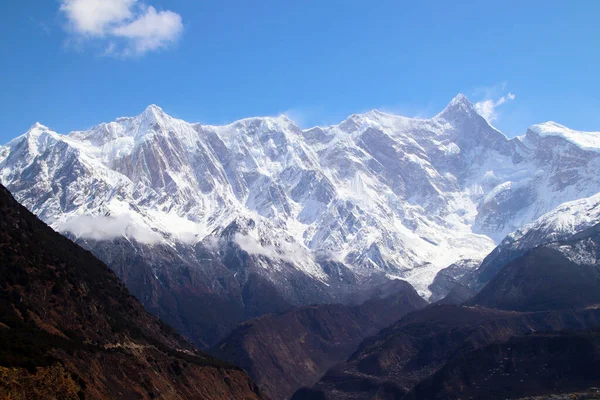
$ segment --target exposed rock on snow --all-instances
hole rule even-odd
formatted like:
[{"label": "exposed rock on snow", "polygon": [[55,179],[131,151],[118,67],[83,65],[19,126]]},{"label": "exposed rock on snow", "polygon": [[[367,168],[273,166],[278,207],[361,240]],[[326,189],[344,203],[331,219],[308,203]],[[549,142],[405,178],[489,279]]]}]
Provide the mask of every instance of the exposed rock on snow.
[{"label": "exposed rock on snow", "polygon": [[[432,119],[413,119],[374,111],[352,116],[337,125],[303,130],[286,117],[247,118],[225,126],[206,126],[175,119],[153,104],[137,117],[120,118],[85,131],[61,135],[39,124],[0,149],[0,179],[24,205],[53,227],[83,242],[104,242],[124,238],[135,246],[171,248],[176,255],[200,253],[223,261],[230,248],[240,249],[254,261],[240,264],[236,280],[251,268],[276,287],[290,303],[314,302],[315,298],[299,298],[290,277],[303,275],[318,293],[339,299],[339,293],[349,293],[357,287],[390,278],[406,278],[422,295],[430,295],[428,287],[439,270],[463,259],[482,259],[503,237],[563,203],[600,192],[598,134],[573,131],[552,122],[532,127],[523,137],[509,139],[482,119],[465,96],[459,95],[440,113]],[[202,268],[202,259],[197,258],[197,268]]]}]

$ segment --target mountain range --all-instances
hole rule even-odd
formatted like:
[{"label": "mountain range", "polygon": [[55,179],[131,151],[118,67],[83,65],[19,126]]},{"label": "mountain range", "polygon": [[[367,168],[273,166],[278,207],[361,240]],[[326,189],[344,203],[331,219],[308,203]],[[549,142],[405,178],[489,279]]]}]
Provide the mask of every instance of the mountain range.
[{"label": "mountain range", "polygon": [[432,294],[430,287],[438,271],[455,264],[468,265],[465,277],[507,236],[567,202],[589,197],[600,191],[599,162],[600,144],[595,133],[574,131],[551,121],[530,127],[524,135],[509,139],[480,116],[466,97],[458,94],[438,115],[429,119],[407,118],[376,111],[353,115],[335,126],[302,129],[285,116],[244,119],[225,126],[209,126],[175,119],[153,104],[136,117],[123,118],[63,136],[40,124],[0,148],[0,180],[22,204],[55,229],[77,242],[110,266],[147,309],[204,348],[216,344],[238,324],[250,318],[311,303],[357,303],[367,292],[393,279],[406,279],[426,299]]},{"label": "mountain range", "polygon": [[[25,207],[73,242],[61,237],[15,202],[7,190],[0,186],[2,266],[0,336],[4,349],[0,354],[0,388],[10,394],[26,385],[34,398],[47,386],[63,397],[216,398],[333,399],[505,398],[577,391],[598,383],[600,305],[600,184],[599,177],[600,133],[575,131],[551,121],[530,127],[524,135],[509,139],[489,124],[463,95],[457,95],[443,111],[431,119],[406,118],[375,111],[352,116],[335,126],[302,129],[285,116],[244,119],[222,127],[180,121],[153,105],[138,115],[62,136],[39,123],[0,149],[0,180]],[[200,352],[170,329],[169,324],[211,355]],[[167,325],[147,315],[138,302]]]}]

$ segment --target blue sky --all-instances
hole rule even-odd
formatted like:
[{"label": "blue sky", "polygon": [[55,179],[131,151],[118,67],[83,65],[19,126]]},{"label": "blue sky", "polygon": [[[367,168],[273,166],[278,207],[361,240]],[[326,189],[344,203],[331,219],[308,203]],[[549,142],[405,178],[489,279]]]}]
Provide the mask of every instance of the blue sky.
[{"label": "blue sky", "polygon": [[141,112],[148,105],[155,102],[171,115],[191,121],[220,125],[246,116],[288,114],[305,127],[335,123],[352,114],[376,108],[409,116],[433,116],[460,91],[479,104],[496,126],[510,136],[523,133],[529,125],[551,119],[579,130],[600,130],[600,23],[600,2],[596,1],[385,1],[323,0],[319,1],[245,0],[232,1],[142,0],[6,0],[0,18],[0,106],[3,110],[0,122],[0,142],[5,142],[27,130],[36,120],[62,133]]}]

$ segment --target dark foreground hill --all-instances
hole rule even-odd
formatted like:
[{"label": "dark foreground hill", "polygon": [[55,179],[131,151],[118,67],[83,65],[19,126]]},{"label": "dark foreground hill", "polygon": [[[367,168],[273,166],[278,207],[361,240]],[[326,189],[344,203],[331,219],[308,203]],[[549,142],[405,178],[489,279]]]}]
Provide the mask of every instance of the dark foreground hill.
[{"label": "dark foreground hill", "polygon": [[[474,375],[478,368],[488,368],[488,364],[498,362],[498,353],[511,348],[512,338],[523,337],[540,332],[558,332],[566,329],[584,330],[600,326],[600,309],[578,310],[564,310],[530,313],[524,313],[451,305],[435,305],[408,315],[390,327],[363,341],[356,352],[345,362],[329,370],[313,388],[302,389],[295,393],[292,399],[402,399],[413,390],[419,390],[418,396],[408,398],[429,399],[445,399],[448,394],[442,388],[451,387],[458,393],[463,393],[461,388],[469,388],[466,398],[476,394],[476,388],[468,385],[475,379],[479,379],[480,375]],[[579,343],[586,340],[575,335],[562,338],[527,342],[518,356],[520,361],[527,350],[542,363],[548,360],[542,356],[548,348],[554,348],[556,358],[565,361],[573,357],[571,364],[578,362]],[[521,377],[534,393],[519,391],[513,394],[535,394],[534,388],[546,387],[532,374],[527,379]],[[566,388],[576,387],[580,382],[572,379],[576,376],[567,374],[563,383]],[[587,350],[593,349],[598,340],[593,338],[585,345]],[[474,370],[466,367],[469,362],[480,363]],[[577,349],[565,354],[560,351],[564,348],[568,350],[572,345]],[[540,380],[555,379],[550,376],[540,375]],[[465,375],[455,372],[461,368],[465,368]],[[569,373],[579,371],[575,365]],[[595,378],[600,380],[599,372],[595,371]],[[452,385],[444,379],[455,379]],[[510,398],[510,394],[504,391],[505,398]],[[452,371],[442,376],[443,371]]]},{"label": "dark foreground hill", "polygon": [[[600,331],[591,330],[582,332],[543,333],[513,338],[503,343],[493,343],[478,350],[462,354],[452,360],[432,376],[415,387],[404,399],[409,400],[432,399],[472,399],[491,400],[555,394],[585,389],[598,385],[600,381]],[[573,399],[585,399],[576,395]]]},{"label": "dark foreground hill", "polygon": [[180,399],[260,399],[258,389],[242,370],[199,352],[170,328],[149,315],[109,269],[88,252],[56,233],[15,201],[4,187],[0,185],[0,398],[21,399],[150,399],[157,398]]},{"label": "dark foreground hill", "polygon": [[412,286],[405,281],[397,280],[385,284],[385,293],[381,293],[381,297],[371,299],[358,306],[350,306],[338,304],[309,306],[298,308],[284,313],[267,315],[244,323],[213,349],[212,353],[245,369],[265,394],[276,400],[289,398],[298,388],[314,384],[330,367],[347,359],[362,340],[396,321],[409,312],[422,308],[427,304],[418,294]]}]

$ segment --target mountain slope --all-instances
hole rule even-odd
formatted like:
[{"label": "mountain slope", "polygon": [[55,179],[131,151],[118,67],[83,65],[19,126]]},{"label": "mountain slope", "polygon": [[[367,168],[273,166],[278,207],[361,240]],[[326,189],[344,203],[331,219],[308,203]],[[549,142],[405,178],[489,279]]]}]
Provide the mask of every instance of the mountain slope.
[{"label": "mountain slope", "polygon": [[471,279],[474,286],[480,288],[492,279],[498,271],[512,260],[524,254],[529,250],[548,243],[564,240],[595,225],[600,223],[600,195],[597,194],[588,198],[584,198],[563,204],[532,222],[524,226],[507,236],[494,251],[486,257]]},{"label": "mountain slope", "polygon": [[[331,369],[314,388],[300,390],[294,395],[295,400],[314,397],[342,399],[401,398],[506,398],[582,389],[599,379],[593,370],[598,361],[597,332],[578,333],[561,335],[555,333],[567,329],[583,330],[591,328],[597,329],[599,323],[600,283],[600,224],[596,224],[563,240],[540,245],[515,258],[502,268],[475,297],[467,301],[465,306],[434,305],[408,315],[395,324],[363,342],[349,360]],[[529,237],[544,240],[543,229],[533,228],[540,226],[547,228],[553,224],[542,224],[538,221],[527,229]],[[555,221],[551,216],[560,216],[560,221],[571,221],[576,213],[552,214],[544,216],[541,221]],[[584,226],[594,220],[595,206],[587,209]],[[577,223],[556,231],[557,236],[583,224]],[[447,271],[456,275],[464,272],[458,265]],[[547,333],[529,337],[537,332]]]},{"label": "mountain slope", "polygon": [[413,388],[439,371],[457,358],[468,357],[474,351],[485,348],[493,343],[503,343],[515,336],[522,336],[537,331],[558,331],[566,329],[585,329],[598,327],[600,323],[600,311],[596,309],[590,310],[572,310],[532,313],[522,313],[449,305],[435,305],[408,315],[390,327],[363,341],[356,352],[345,362],[331,369],[313,388],[301,389],[292,398],[296,400],[317,398],[328,399],[359,399],[402,398]]},{"label": "mountain slope", "polygon": [[[222,260],[198,245],[193,248],[180,247],[174,248],[164,244],[144,245],[121,238],[108,241],[78,240],[79,244],[93,252],[96,256],[109,265],[147,309],[189,338],[201,349],[212,345],[243,321],[267,313],[284,311],[292,307],[290,302],[274,289],[273,285],[264,275],[267,271],[261,267],[257,267],[254,259],[236,247],[228,249]],[[296,291],[301,292],[304,275],[297,278]],[[293,279],[295,274],[280,272],[281,279]],[[307,283],[306,295],[313,293]]]},{"label": "mountain slope", "polygon": [[[285,116],[244,119],[225,126],[211,126],[189,123],[169,116],[157,106],[150,106],[141,114],[62,136],[39,124],[0,149],[0,179],[25,206],[57,230],[68,235],[108,264],[152,313],[159,315],[200,346],[212,346],[242,320],[300,305],[337,302],[349,303],[360,293],[391,279],[402,278],[411,283],[423,297],[430,295],[429,286],[439,270],[464,259],[482,259],[502,237],[565,202],[600,192],[600,152],[577,138],[595,136],[591,133],[569,131],[552,122],[535,126],[520,138],[508,139],[484,120],[466,98],[459,94],[442,112],[430,119],[405,118],[376,111],[352,115],[338,125],[302,130]],[[214,316],[211,310],[231,318],[204,324]],[[204,303],[216,305],[205,310]]]},{"label": "mountain slope", "polygon": [[16,202],[5,188],[0,186],[0,374],[3,378],[0,387],[0,393],[11,398],[76,398],[110,399],[119,397],[147,399],[156,398],[182,399],[187,398],[220,399],[241,398],[260,399],[259,391],[243,371],[197,351],[170,328],[148,314],[107,267],[88,252],[55,232]]},{"label": "mountain slope", "polygon": [[556,242],[540,246],[515,259],[501,269],[498,273],[468,304],[504,309],[524,311],[534,311],[567,308],[579,308],[600,305],[600,263],[600,223],[573,236],[568,240]]},{"label": "mountain slope", "polygon": [[[585,390],[596,385],[600,380],[600,332],[596,331],[537,334],[510,339],[505,343],[496,343],[458,357],[450,362],[434,375],[418,385],[403,399],[459,399],[463,398],[482,399],[502,399],[528,396],[553,395],[579,390]],[[587,398],[575,395],[568,398]],[[553,396],[545,396],[542,398],[556,398]]]},{"label": "mountain slope", "polygon": [[[444,301],[446,302],[450,301],[459,304],[471,297],[471,292],[468,287],[465,287],[464,299],[460,290],[465,285],[463,281],[467,279],[471,273],[473,275],[480,265],[482,260],[462,260],[439,271],[436,275],[433,281],[428,287],[432,294],[429,300],[432,302]],[[447,297],[451,291],[454,296]]]},{"label": "mountain slope", "polygon": [[375,333],[380,329],[396,321],[409,312],[423,307],[426,303],[407,282],[394,281],[387,283],[383,297],[373,298],[358,306],[350,306],[337,304],[302,307],[284,313],[267,315],[244,323],[236,329],[210,352],[220,358],[241,366],[261,388],[264,393],[274,400],[288,398],[300,387],[314,384],[330,367],[347,359],[362,339]]},{"label": "mountain slope", "polygon": [[475,268],[465,268],[459,263],[440,270],[429,289],[434,293],[431,300],[435,301],[447,295],[445,302],[461,303],[473,296],[497,275],[508,264],[535,248],[557,242],[569,240],[585,231],[592,232],[591,228],[600,222],[600,195],[596,194],[588,198],[584,198],[564,203],[532,222],[507,235],[493,251]]}]

